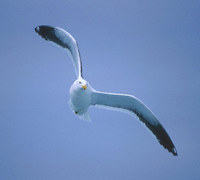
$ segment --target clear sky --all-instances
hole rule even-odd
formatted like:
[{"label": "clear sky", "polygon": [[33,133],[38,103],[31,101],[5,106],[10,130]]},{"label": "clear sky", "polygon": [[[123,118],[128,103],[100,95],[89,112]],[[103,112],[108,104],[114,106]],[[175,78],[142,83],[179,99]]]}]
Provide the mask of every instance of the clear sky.
[{"label": "clear sky", "polygon": [[[200,0],[170,0],[166,1],[156,0],[125,0],[121,1],[63,0],[58,1],[46,0],[37,0],[33,1],[25,0],[16,1],[12,0],[0,0],[0,7],[0,47],[0,140],[1,144],[0,153],[0,179],[5,180],[53,180],[57,179],[62,180],[123,180],[142,179],[166,180],[189,179],[196,180],[200,179],[200,94],[200,10]],[[145,127],[132,117],[122,113],[95,108],[90,108],[91,124],[77,118],[69,108],[68,104],[69,96],[69,89],[75,78],[74,68],[66,52],[45,41],[34,32],[34,28],[39,25],[49,25],[62,27],[71,33],[78,41],[82,59],[84,76],[96,90],[131,94],[142,100],[156,115],[168,132],[177,149],[179,156],[175,157],[163,148]]]}]

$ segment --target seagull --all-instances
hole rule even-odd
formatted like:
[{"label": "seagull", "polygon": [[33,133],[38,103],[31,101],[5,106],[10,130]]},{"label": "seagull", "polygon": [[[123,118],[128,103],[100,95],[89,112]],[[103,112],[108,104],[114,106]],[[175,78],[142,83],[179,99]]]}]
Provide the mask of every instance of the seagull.
[{"label": "seagull", "polygon": [[77,78],[72,85],[70,89],[70,97],[69,104],[72,110],[78,117],[88,121],[90,121],[90,116],[89,118],[88,110],[90,106],[94,106],[106,108],[113,110],[117,110],[123,112],[134,115],[135,114],[141,122],[145,124],[148,129],[154,134],[161,145],[171,153],[175,156],[177,156],[177,151],[174,145],[167,132],[164,128],[150,109],[141,101],[135,97],[131,95],[125,94],[112,93],[102,92],[95,90],[83,77],[82,68],[82,64],[79,50],[77,42],[70,33],[61,28],[44,25],[35,27],[35,32],[39,34],[43,38],[48,41],[50,41],[65,49],[68,53],[71,58],[74,65]]}]

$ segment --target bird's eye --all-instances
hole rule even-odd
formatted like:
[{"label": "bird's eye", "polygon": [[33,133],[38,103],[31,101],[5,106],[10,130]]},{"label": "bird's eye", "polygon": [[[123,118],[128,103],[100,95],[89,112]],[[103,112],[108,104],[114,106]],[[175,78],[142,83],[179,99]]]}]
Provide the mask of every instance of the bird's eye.
[{"label": "bird's eye", "polygon": [[81,81],[79,81],[79,84],[81,84]]}]

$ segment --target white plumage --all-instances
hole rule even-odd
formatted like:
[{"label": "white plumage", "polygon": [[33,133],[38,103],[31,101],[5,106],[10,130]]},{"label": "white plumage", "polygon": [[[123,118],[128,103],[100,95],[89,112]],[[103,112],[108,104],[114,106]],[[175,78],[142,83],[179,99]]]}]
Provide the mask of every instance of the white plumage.
[{"label": "white plumage", "polygon": [[166,131],[158,120],[148,107],[143,103],[135,97],[131,95],[109,93],[96,91],[84,78],[83,80],[82,71],[82,65],[79,51],[77,43],[75,39],[67,32],[63,29],[55,27],[47,26],[39,26],[35,28],[35,31],[45,39],[49,41],[53,42],[62,47],[66,49],[69,53],[71,57],[75,67],[75,71],[77,76],[77,80],[75,80],[70,89],[70,99],[69,103],[72,110],[76,114],[81,118],[89,121],[90,119],[88,112],[88,108],[91,106],[97,106],[109,108],[117,110],[134,114],[138,116],[139,120],[143,122],[156,137],[160,143],[165,148],[176,156],[177,152],[169,136]]}]

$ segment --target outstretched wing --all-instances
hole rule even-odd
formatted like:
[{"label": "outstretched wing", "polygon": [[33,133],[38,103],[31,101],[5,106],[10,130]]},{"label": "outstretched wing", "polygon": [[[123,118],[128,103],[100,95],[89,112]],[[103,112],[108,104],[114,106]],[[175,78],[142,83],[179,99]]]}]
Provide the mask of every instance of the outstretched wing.
[{"label": "outstretched wing", "polygon": [[169,136],[164,128],[151,111],[151,110],[135,97],[130,95],[119,94],[107,93],[102,92],[94,91],[92,95],[92,100],[91,104],[94,105],[98,105],[108,107],[113,108],[120,111],[129,112],[136,114],[140,120],[141,121],[149,128],[156,137],[161,145],[163,145],[164,148],[168,149],[169,152],[173,153],[173,155],[177,156],[177,152]]},{"label": "outstretched wing", "polygon": [[77,41],[72,37],[73,36],[63,29],[56,27],[54,27],[42,25],[43,26],[37,26],[35,29],[36,32],[42,37],[46,40],[51,41],[64,48],[68,51],[72,59],[74,64],[77,77],[82,77],[82,65],[79,51]]}]

